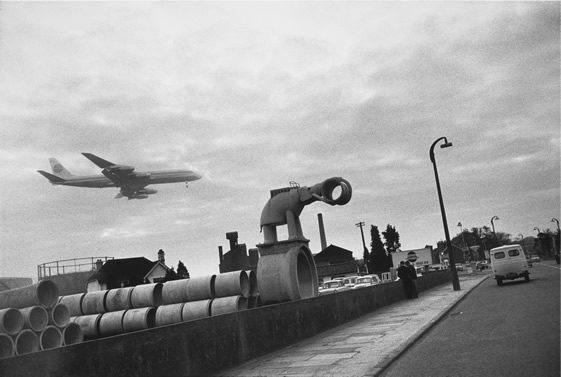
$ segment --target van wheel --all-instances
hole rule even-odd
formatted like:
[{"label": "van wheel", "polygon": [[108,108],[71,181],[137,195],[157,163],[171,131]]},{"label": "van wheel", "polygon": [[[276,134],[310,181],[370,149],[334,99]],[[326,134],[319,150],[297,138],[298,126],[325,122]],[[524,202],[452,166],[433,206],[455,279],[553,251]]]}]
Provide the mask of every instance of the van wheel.
[{"label": "van wheel", "polygon": [[528,273],[525,275],[525,281],[528,282],[530,281],[530,277]]},{"label": "van wheel", "polygon": [[502,286],[503,284],[503,283],[502,279],[497,279],[497,284],[498,286]]}]

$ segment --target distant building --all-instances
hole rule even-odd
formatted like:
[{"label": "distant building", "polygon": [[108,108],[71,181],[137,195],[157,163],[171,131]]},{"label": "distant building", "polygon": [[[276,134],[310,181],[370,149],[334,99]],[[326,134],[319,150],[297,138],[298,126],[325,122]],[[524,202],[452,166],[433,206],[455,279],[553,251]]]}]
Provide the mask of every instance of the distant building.
[{"label": "distant building", "polygon": [[319,283],[338,277],[354,276],[358,275],[358,265],[357,260],[354,259],[351,251],[342,248],[331,244],[320,252],[313,256],[316,266]]},{"label": "distant building", "polygon": [[222,245],[218,247],[219,251],[219,269],[220,273],[231,272],[229,271],[251,270],[256,271],[259,258],[258,249],[254,248],[249,250],[249,256],[245,244],[238,244],[238,232],[231,232],[226,233],[226,237],[229,241],[230,245],[230,251],[223,253]]},{"label": "distant building", "polygon": [[14,289],[26,286],[32,284],[32,278],[12,277],[0,277],[0,291],[2,291]]},{"label": "distant building", "polygon": [[165,253],[161,249],[158,253],[158,260],[154,262],[142,257],[118,259],[113,259],[103,263],[99,261],[96,272],[88,278],[87,287],[87,292],[140,285],[138,284],[152,283],[165,281],[166,275],[170,269],[165,264]]}]

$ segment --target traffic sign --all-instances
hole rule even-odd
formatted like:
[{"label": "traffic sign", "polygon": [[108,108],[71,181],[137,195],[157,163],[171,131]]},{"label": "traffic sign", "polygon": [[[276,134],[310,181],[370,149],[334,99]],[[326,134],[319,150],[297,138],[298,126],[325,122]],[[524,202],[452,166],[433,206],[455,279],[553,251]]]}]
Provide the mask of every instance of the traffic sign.
[{"label": "traffic sign", "polygon": [[407,256],[407,260],[411,262],[415,262],[418,258],[415,252],[413,251],[409,251],[411,252],[408,252]]}]

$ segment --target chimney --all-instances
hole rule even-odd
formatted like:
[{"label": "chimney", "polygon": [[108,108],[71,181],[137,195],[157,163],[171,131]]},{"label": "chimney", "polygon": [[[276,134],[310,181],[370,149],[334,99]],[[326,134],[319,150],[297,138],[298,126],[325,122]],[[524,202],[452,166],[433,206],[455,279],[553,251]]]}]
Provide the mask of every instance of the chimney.
[{"label": "chimney", "polygon": [[326,239],[324,226],[323,222],[323,218],[321,213],[318,213],[318,219],[320,235],[321,245],[321,250],[323,250],[327,248],[327,244]]},{"label": "chimney", "polygon": [[238,239],[238,232],[228,232],[227,234],[226,232],[226,237],[229,241],[230,245],[230,249],[231,251],[235,250],[238,243],[237,241]]},{"label": "chimney", "polygon": [[161,248],[158,252],[158,261],[164,264],[165,264],[165,253]]}]

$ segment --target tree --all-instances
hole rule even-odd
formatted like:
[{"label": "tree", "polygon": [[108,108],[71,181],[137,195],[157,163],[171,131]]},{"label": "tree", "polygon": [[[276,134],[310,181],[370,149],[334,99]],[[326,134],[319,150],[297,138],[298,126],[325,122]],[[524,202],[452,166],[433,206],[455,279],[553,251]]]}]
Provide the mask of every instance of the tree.
[{"label": "tree", "polygon": [[176,273],[173,268],[172,266],[166,273],[165,277],[165,281],[177,280],[178,278],[177,274]]},{"label": "tree", "polygon": [[181,260],[178,262],[177,271],[177,275],[178,279],[189,279],[190,277],[190,275],[187,269]]},{"label": "tree", "polygon": [[387,272],[388,270],[387,256],[385,251],[384,246],[380,238],[380,234],[377,226],[371,225],[371,252],[370,256],[371,264],[371,272]]},{"label": "tree", "polygon": [[401,245],[399,241],[400,237],[399,233],[396,230],[394,226],[387,224],[386,231],[382,232],[385,240],[384,244],[388,253],[387,258],[388,265],[387,268],[394,267],[393,263],[393,259],[391,253],[394,253]]}]

